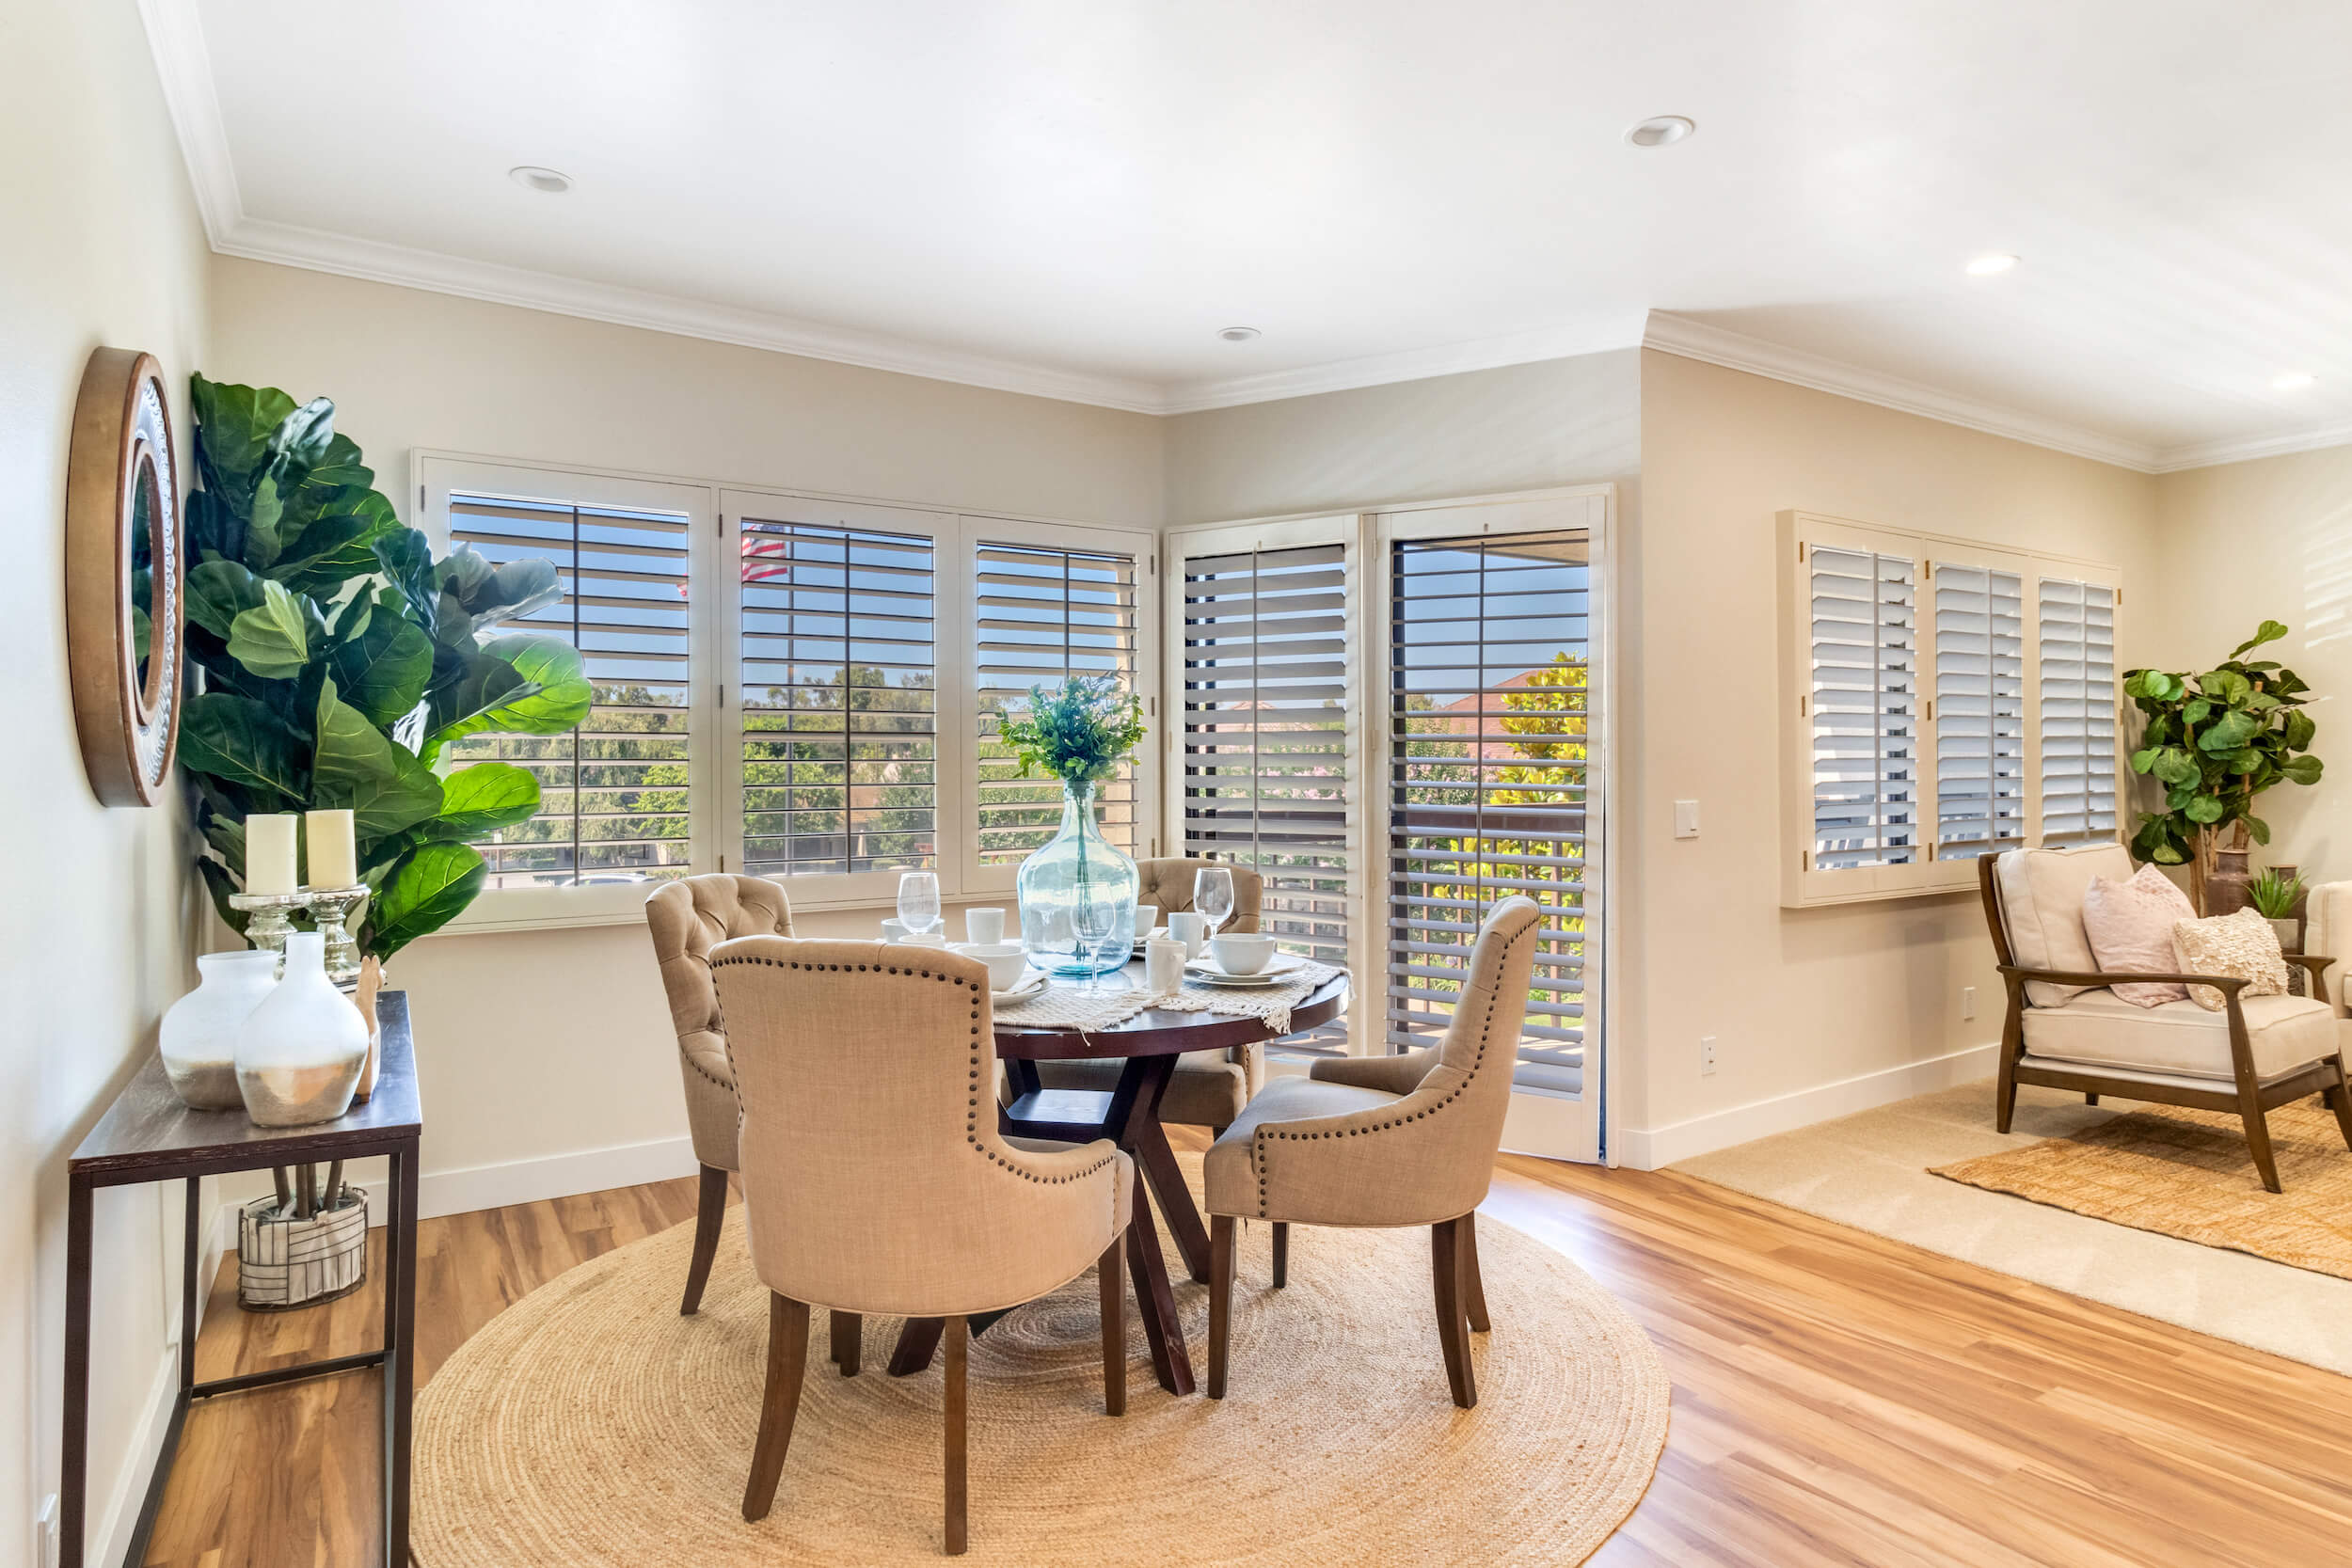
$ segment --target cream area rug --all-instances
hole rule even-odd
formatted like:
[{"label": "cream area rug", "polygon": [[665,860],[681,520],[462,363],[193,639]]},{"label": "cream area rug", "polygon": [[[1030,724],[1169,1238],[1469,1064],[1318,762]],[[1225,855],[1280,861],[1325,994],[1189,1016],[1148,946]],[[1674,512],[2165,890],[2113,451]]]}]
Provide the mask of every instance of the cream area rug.
[{"label": "cream area rug", "polygon": [[2240,1117],[2181,1107],[2138,1107],[2095,1127],[2017,1149],[1935,1167],[1932,1174],[2097,1218],[2215,1247],[2233,1249],[2305,1269],[2352,1280],[2352,1152],[2333,1114],[2307,1097],[2274,1110],[2266,1119],[2283,1192],[2273,1195],[2259,1185]]},{"label": "cream area rug", "polygon": [[[1478,1241],[1493,1333],[1472,1337],[1480,1402],[1468,1412],[1450,1403],[1431,1311],[1427,1231],[1295,1230],[1287,1289],[1271,1291],[1269,1229],[1248,1226],[1240,1248],[1229,1398],[1170,1397],[1154,1383],[1131,1302],[1129,1413],[1104,1417],[1093,1274],[1003,1320],[973,1343],[969,1370],[970,1561],[1012,1564],[1571,1564],[1582,1561],[1640,1501],[1664,1443],[1671,1388],[1661,1360],[1637,1323],[1570,1260],[1498,1222],[1482,1221]],[[899,1321],[867,1319],[864,1372],[843,1379],[826,1357],[827,1314],[815,1311],[805,1388],[773,1512],[756,1526],[739,1514],[758,1418],[768,1309],[743,1247],[739,1209],[732,1212],[700,1315],[677,1315],[691,1224],[581,1265],[508,1307],[456,1352],[420,1395],[416,1417],[414,1560],[421,1568],[936,1562],[942,1554],[942,1373],[893,1379],[882,1370]],[[1177,1291],[1197,1373],[1206,1376],[1206,1289],[1182,1281]]]},{"label": "cream area rug", "polygon": [[[2343,1373],[2352,1374],[2352,1281],[2140,1229],[1938,1177],[1931,1169],[2012,1152],[2104,1127],[2145,1108],[2114,1101],[2090,1108],[2077,1096],[2034,1087],[2022,1088],[2012,1134],[1995,1132],[1990,1079],[1681,1162],[1674,1169],[1755,1196],[2105,1304]],[[2259,1193],[2241,1142],[2238,1156],[2248,1187]]]}]

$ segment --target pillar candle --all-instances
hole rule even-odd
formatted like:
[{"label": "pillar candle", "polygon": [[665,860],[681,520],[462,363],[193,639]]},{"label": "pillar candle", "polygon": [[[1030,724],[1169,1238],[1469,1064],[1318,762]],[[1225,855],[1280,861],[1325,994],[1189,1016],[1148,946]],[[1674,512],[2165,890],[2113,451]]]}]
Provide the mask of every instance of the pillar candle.
[{"label": "pillar candle", "polygon": [[322,889],[346,888],[358,885],[354,818],[350,809],[325,809],[307,812],[306,835],[309,879],[307,886]]},{"label": "pillar candle", "polygon": [[297,886],[295,830],[298,818],[296,814],[254,814],[246,820],[245,893],[271,895],[294,893]]}]

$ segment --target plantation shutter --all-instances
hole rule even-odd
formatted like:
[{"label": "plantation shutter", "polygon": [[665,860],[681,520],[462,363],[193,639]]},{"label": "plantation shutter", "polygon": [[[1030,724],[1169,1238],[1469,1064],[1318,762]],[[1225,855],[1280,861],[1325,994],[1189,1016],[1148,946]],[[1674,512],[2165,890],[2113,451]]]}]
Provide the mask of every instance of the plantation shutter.
[{"label": "plantation shutter", "polygon": [[[979,543],[976,549],[977,797],[978,862],[983,865],[1015,866],[1057,832],[1062,809],[1062,786],[1049,775],[1022,779],[1012,751],[999,739],[1003,713],[1025,701],[1032,687],[1051,688],[1071,675],[1112,675],[1130,692],[1136,689],[1136,560],[1132,553]],[[1132,761],[1096,787],[1097,816],[1111,843],[1132,853],[1136,843],[1136,784]]]},{"label": "plantation shutter", "polygon": [[2039,673],[2042,814],[2042,843],[2051,847],[2116,842],[2118,834],[2117,784],[2117,691],[2114,664],[2115,591],[2097,583],[2043,578],[2039,583]]},{"label": "plantation shutter", "polygon": [[1961,859],[2023,846],[2026,838],[2025,698],[2022,579],[2017,573],[1938,562],[1932,568],[1934,706],[1937,808],[1936,852],[1939,859]]},{"label": "plantation shutter", "polygon": [[548,886],[676,878],[691,870],[690,775],[695,740],[691,724],[691,644],[688,616],[690,518],[680,514],[453,493],[448,505],[452,543],[474,548],[494,566],[536,556],[556,564],[562,596],[503,629],[559,637],[579,650],[596,695],[587,720],[561,736],[479,735],[458,740],[447,752],[453,769],[488,759],[515,763],[538,777],[543,802],[536,817],[474,841],[488,863],[489,888]]},{"label": "plantation shutter", "polygon": [[1815,545],[1809,553],[1813,812],[1813,865],[1819,869],[1915,863],[1920,855],[1915,621],[1915,562],[1906,557]]},{"label": "plantation shutter", "polygon": [[[1240,552],[1188,560],[1184,565],[1183,786],[1184,853],[1254,867],[1264,879],[1261,929],[1277,936],[1282,948],[1341,966],[1347,962],[1349,887],[1347,693],[1351,634],[1344,546],[1336,544]],[[1344,1050],[1343,1022],[1284,1042],[1287,1049]]]},{"label": "plantation shutter", "polygon": [[739,518],[740,625],[739,656],[744,872],[776,877],[839,876],[935,866],[937,858],[936,545],[930,537],[840,525],[746,517]]},{"label": "plantation shutter", "polygon": [[1386,1040],[1399,1050],[1433,1044],[1442,1036],[1465,979],[1477,927],[1499,899],[1524,893],[1544,913],[1514,1079],[1521,1087],[1575,1096],[1583,1090],[1588,1033],[1586,975],[1597,973],[1597,932],[1586,927],[1586,892],[1597,871],[1586,828],[1598,759],[1591,755],[1590,537],[1581,531],[1461,540],[1400,541],[1391,546],[1391,714]]}]

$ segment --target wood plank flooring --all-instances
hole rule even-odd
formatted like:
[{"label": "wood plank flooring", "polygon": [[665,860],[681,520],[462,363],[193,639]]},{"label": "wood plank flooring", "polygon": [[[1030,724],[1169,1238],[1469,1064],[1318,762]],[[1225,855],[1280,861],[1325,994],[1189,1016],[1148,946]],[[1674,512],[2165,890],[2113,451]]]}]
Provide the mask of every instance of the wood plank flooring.
[{"label": "wood plank flooring", "polygon": [[[2312,1568],[2352,1560],[2352,1382],[1664,1173],[1610,1172],[1506,1156],[1486,1211],[1560,1247],[1619,1296],[1658,1342],[1676,1384],[1672,1433],[1656,1479],[1638,1512],[1592,1560],[1602,1568]],[[358,1375],[209,1402],[193,1412],[149,1560],[161,1568],[310,1568],[372,1561],[376,1537],[377,1400],[373,1377]],[[420,1230],[420,1381],[501,1307],[576,1263],[691,1217],[695,1185],[688,1180],[424,1222]],[[199,1377],[365,1348],[381,1312],[367,1291],[310,1313],[243,1315],[225,1270],[199,1344]]]}]

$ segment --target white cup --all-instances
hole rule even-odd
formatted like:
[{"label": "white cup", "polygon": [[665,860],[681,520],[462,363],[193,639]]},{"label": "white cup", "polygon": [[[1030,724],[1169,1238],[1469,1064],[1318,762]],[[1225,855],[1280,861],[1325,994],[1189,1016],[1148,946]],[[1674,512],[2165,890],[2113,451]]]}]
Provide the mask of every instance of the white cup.
[{"label": "white cup", "polygon": [[1207,924],[1204,916],[1193,911],[1175,911],[1168,916],[1169,937],[1183,942],[1188,960],[1199,957],[1207,940]]},{"label": "white cup", "polygon": [[907,941],[908,929],[904,922],[895,917],[885,917],[881,922],[882,940],[886,942],[897,943]]},{"label": "white cup", "polygon": [[975,908],[966,911],[964,916],[968,942],[996,945],[1004,941],[1006,911],[1003,908]]},{"label": "white cup", "polygon": [[1146,946],[1145,990],[1154,996],[1169,994],[1181,990],[1186,956],[1184,944],[1174,938],[1151,938]]},{"label": "white cup", "polygon": [[1135,938],[1138,945],[1148,941],[1159,925],[1159,911],[1156,906],[1138,905],[1135,913]]}]

